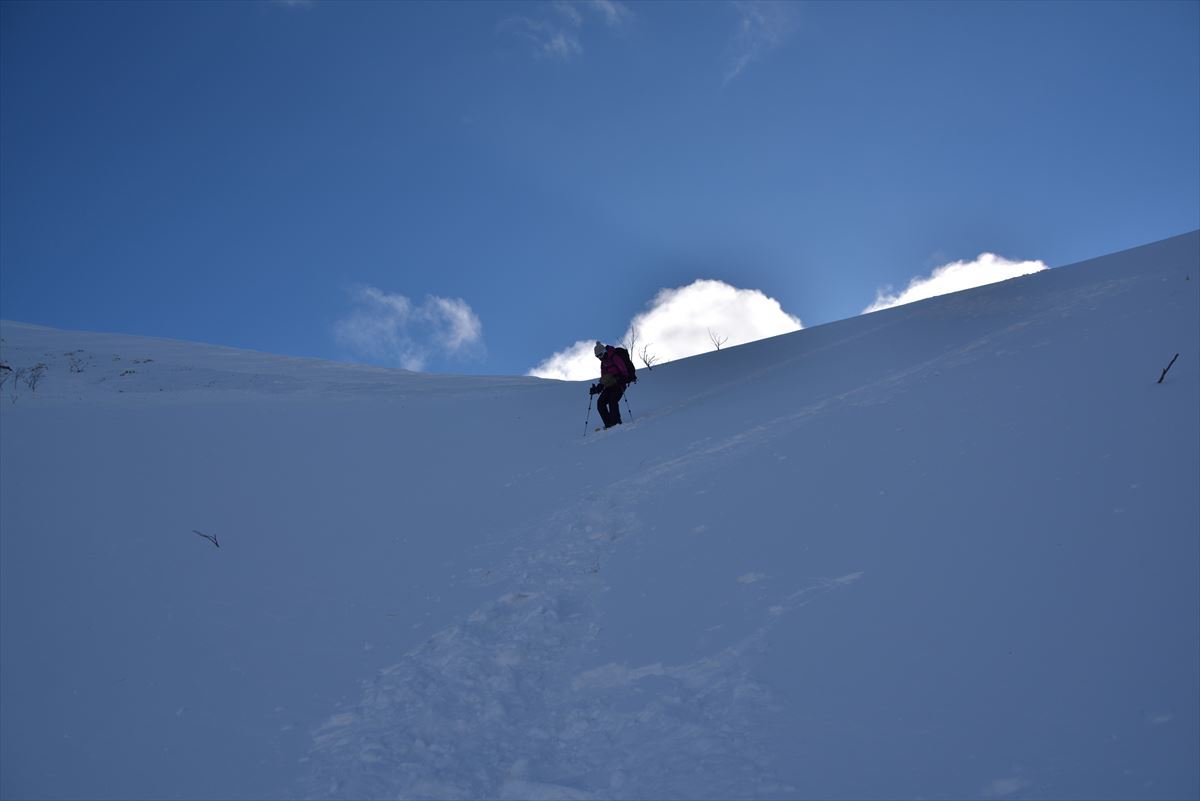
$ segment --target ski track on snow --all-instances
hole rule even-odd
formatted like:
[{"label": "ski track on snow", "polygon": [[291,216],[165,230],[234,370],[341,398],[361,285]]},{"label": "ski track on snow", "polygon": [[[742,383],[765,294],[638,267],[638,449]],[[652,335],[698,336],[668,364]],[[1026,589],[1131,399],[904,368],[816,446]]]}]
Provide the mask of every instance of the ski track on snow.
[{"label": "ski track on snow", "polygon": [[316,798],[603,799],[652,797],[723,798],[780,797],[795,789],[774,781],[758,722],[776,710],[769,692],[750,675],[766,652],[769,633],[787,614],[859,579],[862,573],[814,580],[771,604],[755,632],[728,647],[681,665],[589,664],[588,648],[600,633],[595,601],[604,590],[602,567],[624,538],[643,531],[630,511],[613,520],[613,508],[634,509],[630,497],[650,493],[646,481],[683,468],[688,460],[671,460],[590,495],[586,506],[571,503],[522,536],[504,564],[488,572],[486,582],[520,588],[483,605],[458,624],[446,628],[365,683],[359,704],[330,717],[315,731],[303,782],[306,796]]}]

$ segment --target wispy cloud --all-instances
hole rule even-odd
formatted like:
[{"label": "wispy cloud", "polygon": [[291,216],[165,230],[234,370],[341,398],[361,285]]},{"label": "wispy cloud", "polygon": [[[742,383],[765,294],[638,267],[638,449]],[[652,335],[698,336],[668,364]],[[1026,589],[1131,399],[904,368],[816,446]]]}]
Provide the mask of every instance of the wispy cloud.
[{"label": "wispy cloud", "polygon": [[938,267],[928,276],[919,276],[912,279],[906,289],[896,294],[880,289],[874,302],[864,310],[864,314],[921,300],[1034,273],[1048,268],[1042,261],[1012,261],[991,253],[983,253],[973,261],[957,261]]},{"label": "wispy cloud", "polygon": [[727,85],[745,71],[750,64],[761,59],[785,42],[795,29],[797,22],[797,4],[784,0],[738,0],[734,5],[738,13],[738,26],[732,45],[722,85]]},{"label": "wispy cloud", "polygon": [[537,57],[563,61],[568,61],[577,56],[582,55],[583,49],[576,31],[570,26],[544,19],[537,19],[526,17],[512,17],[501,22],[501,29],[525,39],[533,46],[533,53]]},{"label": "wispy cloud", "polygon": [[[638,351],[642,345],[661,363],[713,350],[712,333],[724,339],[723,348],[802,329],[801,320],[783,311],[779,302],[756,289],[738,288],[717,280],[698,280],[687,286],[661,290],[649,304],[647,310],[635,316],[630,322],[623,339],[627,344],[637,333]],[[528,375],[565,380],[585,380],[597,376],[598,364],[593,352],[594,340],[581,340],[551,356],[530,371]]]},{"label": "wispy cloud", "polygon": [[633,17],[633,11],[623,3],[612,0],[584,0],[581,4],[602,17],[603,21],[610,27],[615,27],[630,21]]},{"label": "wispy cloud", "polygon": [[1012,777],[993,780],[983,789],[982,793],[984,798],[995,799],[1004,799],[1029,787],[1030,783],[1019,777]]},{"label": "wispy cloud", "polygon": [[431,358],[438,356],[460,357],[476,353],[482,346],[482,323],[463,299],[429,296],[420,304],[414,304],[407,296],[388,293],[374,287],[357,287],[350,292],[354,309],[334,326],[334,334],[337,341],[354,352],[356,356],[417,371],[423,370]]},{"label": "wispy cloud", "polygon": [[635,16],[628,6],[616,0],[559,0],[543,5],[541,13],[535,16],[517,16],[507,18],[500,23],[501,30],[524,39],[531,43],[535,57],[561,61],[567,61],[583,55],[582,35],[586,27],[594,20],[598,20],[610,28],[621,27]]}]

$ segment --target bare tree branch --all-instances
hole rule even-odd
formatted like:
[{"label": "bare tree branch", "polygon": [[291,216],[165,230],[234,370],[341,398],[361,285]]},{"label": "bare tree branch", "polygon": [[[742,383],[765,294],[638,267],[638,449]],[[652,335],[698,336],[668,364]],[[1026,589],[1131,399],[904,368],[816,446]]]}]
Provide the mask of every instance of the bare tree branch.
[{"label": "bare tree branch", "polygon": [[719,332],[715,332],[710,328],[708,331],[710,339],[716,350],[720,350],[721,346],[728,340],[728,336],[722,337],[719,336]]},{"label": "bare tree branch", "polygon": [[40,362],[30,368],[20,368],[14,373],[14,382],[24,382],[31,392],[35,392],[37,386],[47,369],[47,365]]},{"label": "bare tree branch", "polygon": [[642,347],[639,353],[640,357],[647,369],[652,370],[653,364],[657,362],[658,358],[649,351],[649,344]]},{"label": "bare tree branch", "polygon": [[639,337],[639,333],[636,327],[631,327],[627,342],[621,343],[621,346],[626,348],[631,354],[634,353],[636,348]]}]

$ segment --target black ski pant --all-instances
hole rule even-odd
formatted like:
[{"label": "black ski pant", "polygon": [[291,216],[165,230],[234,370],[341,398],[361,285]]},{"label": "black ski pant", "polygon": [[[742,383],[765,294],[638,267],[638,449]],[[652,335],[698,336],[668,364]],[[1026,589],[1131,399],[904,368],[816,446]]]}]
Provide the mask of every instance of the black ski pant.
[{"label": "black ski pant", "polygon": [[623,395],[625,388],[623,384],[617,383],[601,391],[597,401],[597,407],[605,428],[609,428],[622,423],[619,407],[619,402]]}]

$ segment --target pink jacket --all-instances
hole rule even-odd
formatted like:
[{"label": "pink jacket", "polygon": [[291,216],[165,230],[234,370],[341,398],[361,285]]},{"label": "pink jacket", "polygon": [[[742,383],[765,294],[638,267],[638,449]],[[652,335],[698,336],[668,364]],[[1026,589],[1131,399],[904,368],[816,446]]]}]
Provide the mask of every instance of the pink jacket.
[{"label": "pink jacket", "polygon": [[618,383],[624,384],[629,382],[629,376],[623,361],[616,353],[612,345],[606,347],[606,351],[601,360],[601,372],[600,383],[606,388]]}]

